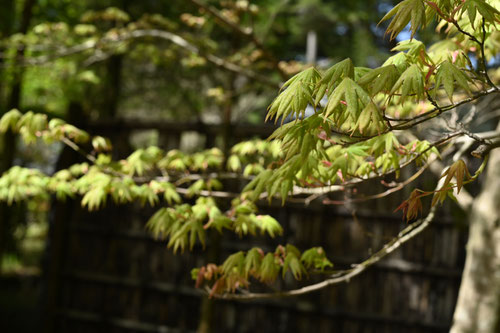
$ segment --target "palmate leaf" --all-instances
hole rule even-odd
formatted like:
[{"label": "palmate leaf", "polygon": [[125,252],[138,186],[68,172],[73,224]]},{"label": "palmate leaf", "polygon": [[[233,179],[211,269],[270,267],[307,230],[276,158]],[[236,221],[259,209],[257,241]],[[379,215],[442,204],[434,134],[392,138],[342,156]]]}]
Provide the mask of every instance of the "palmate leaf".
[{"label": "palmate leaf", "polygon": [[323,271],[327,267],[334,267],[330,260],[328,260],[322,247],[315,247],[310,249],[303,252],[301,257],[301,261],[302,261],[306,269],[310,269],[314,268]]},{"label": "palmate leaf", "polygon": [[333,91],[335,86],[345,78],[349,78],[354,79],[355,73],[355,69],[351,59],[348,58],[334,65],[326,71],[322,78],[317,84],[315,91],[315,105],[318,105],[323,98],[326,92],[330,96]]},{"label": "palmate leaf", "polygon": [[107,194],[104,187],[94,187],[83,196],[81,203],[82,207],[87,207],[89,211],[98,210],[101,206],[105,205],[106,201]]},{"label": "palmate leaf", "polygon": [[172,233],[169,241],[167,245],[168,248],[173,248],[175,254],[179,248],[183,252],[185,248],[189,246],[189,249],[192,250],[195,244],[197,239],[205,246],[205,231],[202,224],[200,220],[189,220],[180,227],[175,229]]},{"label": "palmate leaf", "polygon": [[453,177],[455,177],[457,184],[457,192],[458,194],[463,186],[464,179],[469,180],[472,178],[470,174],[464,161],[460,159],[454,163],[442,174],[440,178],[446,177],[441,188],[442,189],[446,188],[450,183]]},{"label": "palmate leaf", "polygon": [[226,275],[228,275],[232,273],[243,273],[243,270],[245,266],[245,255],[243,251],[238,252],[231,255],[226,259],[222,265],[222,272]]},{"label": "palmate leaf", "polygon": [[251,215],[238,215],[234,220],[232,226],[233,229],[235,233],[237,233],[239,237],[241,237],[248,234],[255,235],[257,226],[256,225],[252,220]]},{"label": "palmate leaf", "polygon": [[394,95],[399,89],[402,101],[408,96],[411,95],[415,96],[417,100],[423,99],[424,91],[424,76],[418,65],[414,64],[406,69],[392,88],[389,94]]},{"label": "palmate leaf", "polygon": [[297,120],[302,115],[304,118],[306,106],[314,104],[313,96],[313,92],[316,84],[321,77],[320,73],[314,68],[312,67],[297,74],[286,82],[283,86],[282,91],[269,107],[266,120],[274,118],[276,122],[280,117],[282,123],[288,115],[293,115]]},{"label": "palmate leaf", "polygon": [[289,270],[296,280],[300,280],[303,274],[308,274],[304,266],[300,260],[301,255],[299,250],[292,245],[288,244],[286,247],[286,254],[283,265],[282,270],[282,276],[284,277]]},{"label": "palmate leaf", "polygon": [[487,22],[494,24],[499,21],[500,12],[495,8],[490,5],[484,0],[468,0],[465,1],[461,10],[460,15],[467,12],[468,17],[472,27],[474,27],[475,19],[476,21],[476,16],[478,12],[485,20]]},{"label": "palmate leaf", "polygon": [[277,220],[272,217],[273,216],[265,215],[258,215],[253,218],[254,223],[261,229],[262,234],[266,233],[266,232],[273,238],[277,235],[282,235],[283,233],[283,229]]},{"label": "palmate leaf", "polygon": [[407,40],[399,42],[391,51],[405,52],[406,56],[411,63],[419,63],[423,65],[432,64],[433,62],[432,58],[428,55],[426,51],[426,47],[424,43],[415,39]]},{"label": "palmate leaf", "polygon": [[394,39],[407,25],[409,23],[411,23],[410,29],[411,31],[411,39],[413,37],[420,26],[424,26],[426,22],[424,0],[404,0],[397,5],[382,18],[381,22],[382,22],[394,16],[394,17],[388,27],[386,33],[390,33],[390,40]]},{"label": "palmate leaf", "polygon": [[144,206],[147,201],[151,206],[152,206],[156,205],[159,201],[158,195],[152,187],[146,184],[141,185],[134,188],[134,192],[135,197],[139,200],[142,206]]},{"label": "palmate leaf", "polygon": [[247,253],[246,257],[244,261],[244,270],[246,277],[250,274],[255,275],[260,270],[261,262],[262,264],[262,259],[264,256],[262,249],[254,247],[250,250]]},{"label": "palmate leaf", "polygon": [[435,79],[436,80],[435,85],[434,93],[435,95],[442,84],[445,91],[447,95],[451,102],[453,102],[453,96],[455,84],[459,86],[466,91],[470,93],[470,88],[468,83],[472,81],[462,70],[458,68],[453,64],[450,61],[446,60],[439,67],[436,74]]},{"label": "palmate leaf", "polygon": [[97,136],[93,137],[91,142],[94,149],[94,150],[99,152],[104,151],[110,151],[112,150],[112,146],[110,140],[101,136]]},{"label": "palmate leaf", "polygon": [[401,73],[405,71],[409,66],[410,65],[409,60],[409,56],[404,52],[399,52],[394,55],[390,57],[384,62],[382,66],[395,65],[399,73]]},{"label": "palmate leaf", "polygon": [[[335,89],[329,98],[324,110],[326,118],[333,114],[333,120],[337,123],[348,116],[355,122],[358,118],[362,110],[370,101],[370,97],[366,91],[359,85],[350,78],[344,78],[340,84]],[[342,104],[346,105],[347,114],[343,114],[342,108],[337,108]],[[339,111],[341,112],[334,112]]]},{"label": "palmate leaf", "polygon": [[176,203],[180,203],[181,201],[180,195],[177,192],[174,185],[169,183],[163,183],[164,193],[164,198],[168,203],[169,204]]},{"label": "palmate leaf", "polygon": [[357,83],[363,87],[369,92],[371,96],[374,96],[380,92],[383,91],[389,92],[398,79],[399,77],[399,73],[395,65],[391,64],[386,66],[380,67],[370,71],[361,77],[357,82]]},{"label": "palmate leaf", "polygon": [[280,268],[276,261],[278,260],[275,257],[273,253],[267,253],[261,263],[259,275],[260,281],[265,282],[271,283],[272,282],[276,279],[279,273]]},{"label": "palmate leaf", "polygon": [[395,211],[402,210],[403,212],[403,217],[408,221],[413,219],[417,217],[422,211],[422,206],[421,197],[425,194],[421,190],[415,189],[410,195],[409,199],[403,202]]},{"label": "palmate leaf", "polygon": [[17,123],[22,116],[22,113],[18,110],[16,109],[12,109],[4,114],[0,119],[0,133],[3,133],[10,129],[15,130],[17,126]]},{"label": "palmate leaf", "polygon": [[360,115],[353,129],[358,129],[360,133],[364,134],[365,133],[369,134],[374,133],[380,133],[384,130],[386,126],[384,122],[382,117],[382,113],[374,102],[370,102],[363,110]]},{"label": "palmate leaf", "polygon": [[200,268],[192,270],[191,275],[193,280],[196,280],[196,287],[198,288],[202,286],[203,281],[213,281],[212,289],[213,293],[233,292],[239,287],[248,287],[249,281],[249,277],[253,277],[264,283],[273,283],[279,277],[280,271],[283,279],[289,271],[296,280],[300,280],[302,276],[308,274],[308,270],[324,272],[325,268],[334,266],[326,256],[324,250],[320,247],[314,247],[302,253],[293,245],[287,244],[286,246],[278,245],[275,251],[266,253],[260,248],[256,247],[252,248],[248,252],[240,251],[230,255],[226,259],[219,267],[214,264],[209,264]]},{"label": "palmate leaf", "polygon": [[145,149],[138,149],[126,158],[126,165],[128,173],[131,176],[135,174],[142,176],[144,172],[152,169],[157,162],[161,159],[162,151],[159,147],[152,146]]},{"label": "palmate leaf", "polygon": [[0,178],[0,201],[6,201],[9,205],[13,203],[28,199],[28,198],[39,197],[48,200],[49,191],[47,191],[47,187],[51,179],[39,171],[18,166],[14,166],[2,174]]},{"label": "palmate leaf", "polygon": [[429,56],[434,60],[434,63],[439,64],[446,60],[453,59],[452,63],[456,66],[465,67],[468,65],[468,60],[466,55],[462,49],[460,48],[460,44],[456,43],[456,41],[449,39],[444,39],[437,42],[430,46],[428,51]]},{"label": "palmate leaf", "polygon": [[241,170],[241,162],[240,158],[236,155],[232,155],[228,158],[227,163],[227,168],[228,170],[233,172],[237,172]]}]

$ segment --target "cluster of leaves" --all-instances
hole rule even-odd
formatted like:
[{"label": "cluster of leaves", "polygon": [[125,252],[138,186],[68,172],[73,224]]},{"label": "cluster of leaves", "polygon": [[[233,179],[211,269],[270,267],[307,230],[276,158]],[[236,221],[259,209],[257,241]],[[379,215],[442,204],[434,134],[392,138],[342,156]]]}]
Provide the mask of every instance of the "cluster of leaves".
[{"label": "cluster of leaves", "polygon": [[287,244],[286,246],[279,245],[274,252],[265,253],[261,248],[255,247],[246,252],[240,251],[229,256],[222,265],[209,264],[192,270],[192,277],[196,282],[196,286],[200,287],[206,282],[210,284],[210,296],[227,292],[234,292],[239,288],[248,288],[250,283],[250,277],[264,283],[273,283],[280,275],[284,278],[289,271],[297,281],[299,280],[310,271],[319,272],[324,272],[326,268],[330,268],[334,265],[326,258],[324,250],[320,247],[315,247],[301,253],[294,245]]},{"label": "cluster of leaves", "polygon": [[15,166],[4,173],[0,179],[0,201],[5,201],[10,204],[24,200],[28,196],[37,199],[47,199],[47,194],[46,189],[49,185],[51,179],[39,171],[34,169],[28,169]]},{"label": "cluster of leaves", "polygon": [[390,132],[361,141],[356,138],[342,136],[335,133],[334,126],[329,119],[325,120],[317,113],[295,124],[288,124],[284,125],[274,133],[273,137],[281,141],[286,157],[262,172],[249,183],[244,190],[252,200],[259,199],[264,191],[269,199],[278,194],[285,201],[294,186],[315,187],[333,185],[337,181],[344,183],[352,179],[358,181],[395,172],[398,176],[401,165],[405,165],[414,161],[418,164],[424,163],[432,153],[439,155],[438,149],[425,140],[414,140],[405,145],[401,144],[393,132]]},{"label": "cluster of leaves", "polygon": [[[401,204],[395,211],[402,210],[404,218],[408,221],[416,218],[423,209],[422,198],[427,196],[434,195],[430,206],[435,206],[437,203],[442,204],[447,197],[448,197],[456,201],[455,192],[459,194],[464,184],[474,181],[483,172],[487,159],[485,159],[474,175],[470,174],[465,163],[462,159],[459,159],[443,172],[440,178],[444,178],[440,187],[434,191],[424,191],[416,188],[410,195],[410,197]],[[455,182],[451,181],[455,178]]]},{"label": "cluster of leaves", "polygon": [[[30,144],[40,137],[47,143],[62,141],[81,151],[75,144],[90,145],[93,149],[91,154],[83,153],[94,165],[86,163],[75,165],[66,170],[62,170],[50,177],[18,167],[11,170],[0,178],[8,184],[16,194],[10,194],[8,201],[17,201],[32,197],[35,192],[26,190],[25,183],[26,179],[25,174],[32,174],[28,183],[40,189],[35,193],[54,192],[59,199],[78,194],[83,196],[82,205],[90,210],[98,209],[104,205],[108,196],[112,197],[115,202],[121,204],[137,201],[154,205],[158,203],[161,193],[168,204],[181,202],[177,187],[188,185],[186,194],[189,198],[198,195],[203,191],[221,190],[222,184],[218,178],[220,172],[244,170],[244,175],[256,174],[270,163],[280,158],[279,143],[256,140],[238,144],[233,148],[226,167],[221,149],[214,148],[190,154],[175,150],[166,152],[157,147],[149,147],[145,149],[138,149],[125,159],[114,162],[109,154],[112,147],[108,139],[98,136],[92,137],[87,133],[57,118],[49,120],[46,115],[30,112],[23,114],[17,110],[11,110],[3,115],[0,121],[0,132],[12,131],[20,133],[25,143]],[[38,182],[37,177],[43,178],[39,186],[35,186]]]},{"label": "cluster of leaves", "polygon": [[424,0],[403,0],[385,15],[382,21],[393,18],[387,29],[387,33],[389,33],[392,40],[409,24],[412,38],[420,27],[424,27],[431,21],[436,19],[451,23],[457,22],[458,17],[462,24],[467,19],[472,27],[477,26],[477,20],[484,20],[493,26],[499,21],[500,13],[497,9],[484,0],[438,0],[434,1]]},{"label": "cluster of leaves", "polygon": [[[350,136],[368,137],[388,132],[392,129],[386,117],[389,113],[391,107],[400,107],[406,101],[417,103],[427,101],[428,94],[433,97],[438,97],[441,86],[450,98],[457,88],[461,88],[465,91],[470,91],[469,85],[474,81],[482,79],[469,66],[470,60],[466,54],[468,50],[457,53],[457,46],[451,45],[450,41],[439,42],[428,50],[422,42],[414,40],[399,43],[393,50],[399,52],[392,56],[380,67],[373,69],[355,66],[349,58],[334,65],[323,73],[311,68],[297,74],[285,83],[280,94],[269,107],[268,118],[281,119],[288,117],[298,120],[303,117],[307,107],[312,106],[316,115],[320,116],[325,122],[330,121],[336,130]],[[327,100],[323,107],[322,103],[326,96]]]},{"label": "cluster of leaves", "polygon": [[283,231],[281,225],[272,217],[268,215],[256,215],[257,208],[253,203],[235,198],[232,202],[231,208],[225,214],[218,208],[213,198],[209,198],[199,197],[194,205],[185,204],[162,208],[155,213],[148,222],[147,226],[152,232],[155,237],[162,239],[169,239],[168,244],[175,252],[180,249],[182,252],[187,246],[191,251],[198,240],[205,247],[206,230],[212,228],[220,232],[224,229],[231,230],[237,233],[240,237],[247,234],[256,235],[258,230],[262,234],[267,234],[273,238],[277,235],[281,235]]},{"label": "cluster of leaves", "polygon": [[[218,179],[209,177],[209,173],[223,169],[223,157],[221,151],[216,148],[192,154],[186,154],[177,150],[165,152],[157,147],[136,150],[126,159],[114,162],[107,153],[112,149],[109,140],[100,136],[92,137],[85,132],[58,119],[49,120],[45,115],[30,112],[22,114],[17,110],[11,110],[0,119],[0,131],[4,132],[8,130],[21,133],[26,143],[31,143],[38,138],[42,138],[47,142],[62,141],[75,148],[74,144],[90,145],[94,151],[86,156],[94,163],[81,163],[59,171],[51,176],[30,168],[14,167],[0,177],[0,200],[11,203],[34,198],[46,200],[54,193],[60,201],[80,194],[82,206],[92,211],[104,207],[109,196],[117,204],[137,202],[148,203],[152,206],[159,204],[162,196],[168,207],[160,208],[148,221],[147,226],[156,237],[168,240],[168,246],[175,251],[191,250],[198,243],[205,247],[207,229],[213,228],[218,231],[231,230],[240,236],[261,234],[275,237],[284,233],[281,226],[271,215],[257,215],[257,207],[253,202],[240,198],[234,199],[226,213],[220,210],[213,197],[199,197],[193,205],[182,202],[178,187],[167,179],[175,180],[177,185],[189,184],[185,192],[186,197],[198,196],[202,190],[218,189],[222,186]],[[276,253],[258,257],[255,249],[250,251],[245,260],[253,262],[245,274],[266,282],[273,282],[280,270],[285,274],[289,271],[298,279],[309,270],[321,270],[331,265],[321,249],[315,248],[301,254],[291,244],[286,247],[278,247]],[[226,167],[231,171],[243,171],[244,175],[258,174],[270,164],[277,163],[283,158],[279,141],[252,140],[234,145]],[[221,267],[214,290],[218,292],[235,288],[235,271],[229,268],[236,257],[232,256]],[[199,172],[205,173],[208,178],[198,177]],[[161,175],[146,182],[151,175]],[[223,279],[226,286],[220,290]],[[206,281],[211,280],[207,275],[203,275]]]},{"label": "cluster of leaves", "polygon": [[63,120],[56,118],[49,121],[46,115],[29,111],[23,114],[18,109],[14,109],[4,114],[0,120],[0,132],[5,132],[9,130],[20,133],[24,141],[28,144],[32,143],[38,139],[36,138],[42,138],[45,142],[50,143],[67,138],[77,143],[86,143],[90,138],[88,134],[72,125],[68,124]]},{"label": "cluster of leaves", "polygon": [[231,171],[238,172],[243,170],[243,175],[245,176],[256,175],[265,170],[265,167],[283,158],[280,142],[275,141],[251,140],[239,143],[232,147],[230,155],[227,162],[227,168]]},{"label": "cluster of leaves", "polygon": [[[423,164],[432,152],[439,153],[429,142],[418,140],[401,145],[393,130],[413,127],[413,120],[426,114],[429,119],[442,110],[436,102],[446,96],[453,104],[453,96],[460,91],[471,95],[474,85],[486,82],[484,75],[473,66],[469,56],[471,50],[479,50],[478,44],[472,49],[471,38],[464,44],[464,31],[480,41],[483,34],[495,33],[499,12],[483,1],[444,1],[404,0],[388,13],[384,19],[395,16],[387,29],[393,39],[410,22],[413,40],[401,42],[392,50],[398,52],[389,58],[382,66],[374,69],[355,67],[350,59],[343,60],[322,73],[312,67],[295,75],[284,84],[280,93],[268,109],[268,118],[277,120],[291,118],[296,120],[282,126],[270,137],[282,142],[284,159],[271,170],[264,171],[246,187],[245,191],[251,191],[251,198],[256,199],[265,191],[270,198],[278,192],[284,201],[293,186],[322,186],[334,184],[339,178],[342,183],[351,180],[365,179],[393,172],[398,174],[400,167],[413,160]],[[433,45],[428,50],[422,42],[413,39],[414,32],[436,16],[453,25],[449,38]],[[465,12],[469,17],[469,25],[460,26],[455,20],[455,16],[463,17]],[[470,29],[480,16],[484,31]],[[305,118],[306,109],[314,109],[314,114]],[[480,60],[483,55],[476,54]]]}]

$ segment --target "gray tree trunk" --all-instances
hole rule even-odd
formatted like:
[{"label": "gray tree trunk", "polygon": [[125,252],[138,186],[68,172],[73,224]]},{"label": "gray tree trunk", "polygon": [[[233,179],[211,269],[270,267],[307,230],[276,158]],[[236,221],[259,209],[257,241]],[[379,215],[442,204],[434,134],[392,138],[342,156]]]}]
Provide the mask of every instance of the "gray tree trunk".
[{"label": "gray tree trunk", "polygon": [[500,149],[496,149],[491,152],[484,185],[482,192],[474,201],[470,215],[470,226],[466,260],[461,283],[458,300],[454,315],[451,333],[500,333],[500,204]]}]

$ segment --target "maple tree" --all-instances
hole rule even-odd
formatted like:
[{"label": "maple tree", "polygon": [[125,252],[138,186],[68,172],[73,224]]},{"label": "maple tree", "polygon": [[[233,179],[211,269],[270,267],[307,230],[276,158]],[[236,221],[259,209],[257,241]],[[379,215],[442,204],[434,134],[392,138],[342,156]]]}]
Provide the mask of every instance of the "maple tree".
[{"label": "maple tree", "polygon": [[[495,60],[500,48],[498,27],[500,2],[479,0],[403,0],[389,11],[382,21],[390,20],[386,34],[393,40],[409,25],[410,39],[398,42],[393,54],[378,68],[356,67],[350,58],[340,61],[325,71],[312,67],[302,70],[282,84],[278,95],[268,108],[267,119],[280,125],[267,141],[255,140],[236,144],[226,157],[223,150],[215,148],[191,154],[176,150],[166,152],[157,147],[137,150],[125,159],[116,161],[111,158],[111,144],[107,138],[93,136],[57,118],[49,119],[43,114],[11,110],[0,119],[0,132],[16,131],[28,145],[41,138],[47,142],[59,141],[81,153],[88,161],[48,175],[34,169],[15,166],[3,174],[0,180],[0,199],[9,203],[35,198],[47,201],[53,193],[59,199],[81,196],[81,205],[89,210],[101,209],[109,199],[120,204],[138,201],[153,206],[165,203],[150,219],[147,226],[156,237],[164,239],[174,252],[193,248],[197,244],[205,246],[208,230],[229,231],[242,236],[260,233],[273,238],[283,232],[281,225],[272,215],[259,215],[256,202],[276,198],[284,203],[292,197],[306,202],[323,198],[328,194],[355,187],[364,182],[389,176],[399,177],[403,168],[414,165],[418,168],[414,175],[388,191],[373,195],[349,197],[348,201],[355,202],[378,198],[406,187],[445,151],[443,161],[450,164],[441,171],[439,183],[433,191],[415,189],[399,207],[409,224],[398,236],[369,258],[350,269],[331,272],[333,266],[322,248],[315,247],[302,252],[291,244],[279,245],[275,251],[266,253],[257,247],[230,255],[222,264],[210,263],[191,271],[197,287],[205,287],[209,296],[231,299],[252,299],[303,294],[345,281],[359,274],[423,231],[431,222],[439,205],[448,197],[453,199],[462,192],[465,184],[475,181],[486,167],[490,152],[500,146],[499,133],[474,133],[473,122],[481,112],[469,110],[462,117],[457,110],[499,93]],[[102,39],[101,44],[147,36],[164,38],[225,69],[273,85],[269,80],[242,66],[202,52],[185,40],[168,32],[133,27]],[[250,288],[251,279],[268,285],[290,273],[297,281],[314,272],[326,275],[324,281],[294,290],[264,293],[238,292]],[[483,161],[473,174],[459,152],[450,157],[449,151],[457,150],[459,139],[466,137],[478,145],[472,154]],[[247,183],[240,193],[234,195],[229,209],[221,210],[216,199],[231,197],[230,193],[223,191],[223,180],[228,178],[246,178]],[[445,37],[429,46],[417,40],[418,31],[432,22],[437,22],[437,30]],[[440,133],[432,140],[417,135],[413,130],[434,127]],[[423,212],[422,198],[433,196],[430,210],[425,217],[415,221]],[[455,122],[443,127],[436,122],[450,114],[455,115]],[[87,48],[95,47],[97,41],[92,40],[82,44]],[[183,198],[197,198],[194,204],[187,203]],[[75,49],[65,49],[60,55]]]}]

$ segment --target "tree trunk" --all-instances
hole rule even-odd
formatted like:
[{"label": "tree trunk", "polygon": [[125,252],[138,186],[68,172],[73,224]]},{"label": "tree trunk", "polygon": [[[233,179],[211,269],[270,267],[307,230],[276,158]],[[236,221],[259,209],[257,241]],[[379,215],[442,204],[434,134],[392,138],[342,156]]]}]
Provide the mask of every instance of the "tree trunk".
[{"label": "tree trunk", "polygon": [[454,315],[451,333],[500,333],[500,203],[500,148],[491,152],[486,175],[484,187],[480,195],[474,201],[470,215],[470,226],[466,260],[461,283],[458,300]]},{"label": "tree trunk", "polygon": [[[7,244],[11,239],[15,221],[13,221],[13,211],[12,207],[8,207],[6,203],[0,203],[0,274],[1,272],[1,265],[3,256],[7,249]],[[0,137],[0,176],[13,165],[16,148],[16,142],[15,135],[9,130]],[[15,108],[19,108],[22,88],[22,80],[23,70],[17,67],[14,71],[13,84],[6,105],[0,105],[0,116],[4,114],[2,108],[6,107],[6,111]],[[27,32],[32,16],[35,0],[27,0],[24,4],[18,32],[25,34]],[[21,57],[24,55],[24,50],[18,50],[18,56]],[[6,29],[4,32],[8,32],[7,28],[4,22],[2,29]],[[13,5],[6,3],[7,9]]]}]

